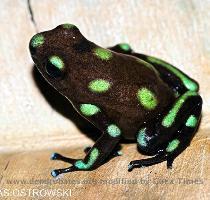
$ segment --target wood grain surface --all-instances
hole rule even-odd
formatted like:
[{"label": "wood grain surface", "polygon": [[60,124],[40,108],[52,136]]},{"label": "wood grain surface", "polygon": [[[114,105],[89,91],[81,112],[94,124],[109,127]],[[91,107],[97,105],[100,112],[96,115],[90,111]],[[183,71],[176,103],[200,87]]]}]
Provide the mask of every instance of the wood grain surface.
[{"label": "wood grain surface", "polygon": [[[11,196],[4,196],[4,199],[67,199],[67,196],[58,196],[39,194],[21,196],[17,194],[21,189],[40,192],[55,189],[71,190],[71,199],[186,199],[210,199],[210,136],[210,36],[210,0],[109,0],[105,1],[99,0],[15,0],[0,0],[0,89],[0,200],[3,188],[16,193]],[[51,29],[64,22],[72,23],[78,26],[83,34],[90,40],[104,47],[113,45],[120,42],[128,42],[136,51],[162,58],[178,67],[198,81],[200,85],[200,93],[203,98],[203,114],[200,127],[190,146],[176,159],[172,170],[166,170],[166,163],[141,169],[136,169],[132,172],[127,172],[127,165],[132,160],[146,157],[137,153],[136,144],[122,144],[123,156],[115,158],[96,170],[89,172],[76,172],[62,176],[57,180],[52,179],[50,172],[52,168],[66,167],[67,165],[61,162],[54,162],[49,160],[51,152],[57,151],[71,157],[80,158],[84,156],[83,147],[93,144],[98,135],[98,131],[87,123],[75,113],[71,105],[44,82],[42,78],[34,68],[28,49],[28,44],[31,37],[37,32]]]}]

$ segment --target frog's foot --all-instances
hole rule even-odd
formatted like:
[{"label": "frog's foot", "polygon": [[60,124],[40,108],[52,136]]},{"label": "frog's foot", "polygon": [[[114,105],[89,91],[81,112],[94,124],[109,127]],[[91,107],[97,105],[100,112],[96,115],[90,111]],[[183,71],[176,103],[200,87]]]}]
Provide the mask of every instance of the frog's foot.
[{"label": "frog's foot", "polygon": [[[65,157],[57,153],[54,153],[51,158],[53,160],[59,160],[73,164],[70,167],[61,169],[56,169],[51,172],[51,175],[54,177],[58,176],[59,174],[71,172],[76,171],[89,171],[94,169],[98,167],[103,164],[106,160],[112,154],[118,145],[121,138],[121,132],[119,128],[114,124],[110,123],[112,124],[108,125],[101,136],[91,148],[86,149],[86,155],[84,159],[74,159]],[[118,151],[117,155],[121,154]],[[106,122],[105,125],[107,124]]]},{"label": "frog's foot", "polygon": [[155,156],[151,158],[139,160],[135,160],[130,162],[128,166],[128,170],[129,172],[131,171],[135,168],[141,168],[157,164],[162,162],[166,160],[166,156],[164,155],[158,155],[156,156]]},{"label": "frog's foot", "polygon": [[[91,165],[87,163],[80,159],[76,159],[65,157],[58,153],[53,153],[51,156],[51,160],[57,160],[65,162],[72,164],[70,167],[61,169],[56,169],[51,172],[51,175],[54,177],[58,176],[59,174],[71,172],[76,171],[82,171],[91,170],[95,168],[88,165]],[[120,150],[121,147],[118,144],[108,155],[108,156],[100,163],[103,164],[113,158],[122,155],[122,153]],[[89,146],[85,148],[84,151],[87,155],[86,158],[86,160],[88,156],[90,160],[92,155],[93,158],[95,153],[96,154],[98,153],[95,148],[94,151],[92,147]],[[91,155],[88,155],[89,154]]]},{"label": "frog's foot", "polygon": [[[128,166],[128,170],[129,172],[133,170],[135,168],[142,168],[150,166],[161,163],[162,162],[167,161],[167,168],[170,169],[172,168],[172,165],[174,160],[176,156],[177,156],[179,155],[174,156],[176,155],[170,155],[165,152],[162,151],[162,152],[152,157],[147,159],[137,160],[131,161]],[[179,152],[179,153],[180,154],[182,151]]]},{"label": "frog's foot", "polygon": [[[162,123],[156,122],[158,123],[152,125],[148,125],[140,130],[137,136],[138,147],[146,152],[151,153],[155,153],[155,156],[147,159],[137,160],[131,161],[128,167],[128,171],[132,171],[133,168],[139,168],[154,165],[162,162],[167,160],[167,167],[172,169],[172,164],[175,158],[185,150],[189,145],[197,130],[199,124],[202,104],[202,100],[200,96],[194,92],[187,92],[178,99],[175,103],[172,109],[170,109],[169,114],[160,121]],[[174,109],[178,107],[180,105],[180,109],[175,112]],[[186,97],[187,93],[189,95],[187,99]]]},{"label": "frog's foot", "polygon": [[[84,171],[89,169],[87,168],[89,167],[85,166],[85,162],[84,161],[80,159],[76,159],[70,158],[63,156],[62,155],[57,153],[53,153],[51,157],[51,160],[57,160],[65,162],[72,164],[72,166],[66,168],[56,169],[52,170],[51,174],[53,177],[57,177],[60,174],[71,172],[78,171]],[[84,165],[84,169],[83,170],[79,169],[79,165],[80,166]]]},{"label": "frog's foot", "polygon": [[71,167],[60,169],[56,169],[51,172],[51,175],[54,177],[58,176],[59,174],[71,172],[76,171],[76,169],[73,165],[74,163],[78,160],[76,159],[70,158],[60,155],[62,154],[57,153],[53,153],[51,156],[51,160],[58,160],[72,164],[72,165]]},{"label": "frog's foot", "polygon": [[[67,168],[60,169],[56,169],[51,172],[51,175],[54,177],[58,176],[59,174],[71,172],[76,171],[83,171],[88,170],[88,166],[86,165],[85,167],[85,163],[81,160],[70,158],[63,156],[62,155],[57,153],[53,153],[51,157],[51,160],[58,160],[66,162],[71,164],[73,165]],[[119,150],[119,146],[117,146],[111,153],[102,163],[102,164],[106,162],[115,157],[123,155],[121,154],[123,153]],[[89,146],[84,149],[84,152],[87,154],[92,152],[90,152],[92,148],[92,147]],[[84,166],[83,170],[78,169],[83,166],[81,165],[84,165],[83,168]],[[93,167],[92,169],[94,169]],[[89,170],[91,170],[90,168]]]}]

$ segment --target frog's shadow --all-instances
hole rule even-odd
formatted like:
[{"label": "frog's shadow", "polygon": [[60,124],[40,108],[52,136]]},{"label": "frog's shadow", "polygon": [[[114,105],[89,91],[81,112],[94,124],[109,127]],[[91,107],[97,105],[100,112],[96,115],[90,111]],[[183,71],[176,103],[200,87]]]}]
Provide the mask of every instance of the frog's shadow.
[{"label": "frog's shadow", "polygon": [[40,91],[47,101],[51,106],[54,109],[65,117],[69,119],[84,133],[90,138],[95,141],[100,135],[101,134],[99,130],[77,113],[70,102],[65,98],[56,90],[49,84],[45,84],[47,83],[46,81],[39,72],[35,66],[33,66],[32,73],[33,78],[36,84]]}]

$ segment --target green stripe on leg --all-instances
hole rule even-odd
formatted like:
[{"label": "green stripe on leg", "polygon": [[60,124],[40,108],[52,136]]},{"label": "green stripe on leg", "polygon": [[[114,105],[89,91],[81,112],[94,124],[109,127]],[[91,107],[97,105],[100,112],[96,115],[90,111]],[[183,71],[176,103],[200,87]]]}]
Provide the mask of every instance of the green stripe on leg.
[{"label": "green stripe on leg", "polygon": [[97,148],[93,148],[93,150],[91,150],[88,162],[86,163],[85,163],[81,160],[76,161],[74,165],[76,167],[79,169],[89,169],[95,162],[99,155],[99,150]]},{"label": "green stripe on leg", "polygon": [[178,139],[175,139],[171,141],[168,145],[166,149],[166,152],[170,152],[168,153],[172,152],[179,146],[180,142]]},{"label": "green stripe on leg", "polygon": [[177,114],[184,103],[188,97],[193,96],[197,96],[197,92],[191,91],[189,91],[185,93],[180,97],[179,98],[175,104],[166,116],[163,118],[162,123],[163,126],[168,128],[169,127],[173,124]]},{"label": "green stripe on leg", "polygon": [[150,62],[156,64],[158,64],[164,67],[170,71],[174,74],[179,78],[180,78],[180,79],[188,90],[193,91],[198,91],[198,85],[197,83],[193,81],[189,78],[183,73],[182,72],[171,65],[165,62],[154,57],[152,57],[148,56],[147,59]]}]

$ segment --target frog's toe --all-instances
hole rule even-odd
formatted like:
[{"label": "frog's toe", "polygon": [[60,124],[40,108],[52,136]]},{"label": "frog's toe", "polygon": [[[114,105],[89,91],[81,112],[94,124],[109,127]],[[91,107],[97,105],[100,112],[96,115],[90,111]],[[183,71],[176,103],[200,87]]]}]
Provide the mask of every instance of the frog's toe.
[{"label": "frog's toe", "polygon": [[57,160],[60,155],[61,154],[55,153],[53,153],[50,158],[52,160]]},{"label": "frog's toe", "polygon": [[128,166],[128,171],[130,172],[135,168],[140,168],[144,167],[143,163],[139,162],[141,160],[133,160],[135,161],[131,161]]},{"label": "frog's toe", "polygon": [[56,177],[61,174],[66,173],[73,172],[74,171],[78,171],[77,167],[76,169],[75,166],[71,165],[73,166],[71,166],[67,168],[57,169],[52,170],[51,175],[54,177]]},{"label": "frog's toe", "polygon": [[123,154],[123,152],[121,151],[117,151],[116,154],[116,156],[122,156]]},{"label": "frog's toe", "polygon": [[57,153],[53,153],[50,158],[52,160],[58,160],[72,164],[77,160],[75,159],[66,157],[61,155],[62,154]]},{"label": "frog's toe", "polygon": [[134,166],[132,163],[132,161],[131,161],[128,166],[128,171],[131,172],[133,170]]},{"label": "frog's toe", "polygon": [[128,170],[129,172],[133,170],[135,168],[141,168],[154,165],[162,162],[167,160],[167,159],[166,155],[157,155],[155,156],[147,159],[135,160],[131,161],[129,165],[128,166]]},{"label": "frog's toe", "polygon": [[53,170],[52,169],[51,174],[53,177],[57,177],[59,174],[58,170]]}]

